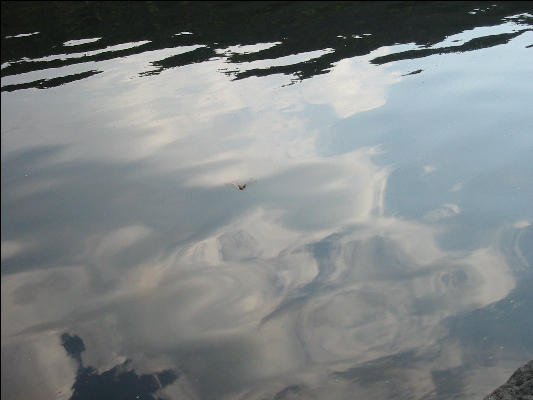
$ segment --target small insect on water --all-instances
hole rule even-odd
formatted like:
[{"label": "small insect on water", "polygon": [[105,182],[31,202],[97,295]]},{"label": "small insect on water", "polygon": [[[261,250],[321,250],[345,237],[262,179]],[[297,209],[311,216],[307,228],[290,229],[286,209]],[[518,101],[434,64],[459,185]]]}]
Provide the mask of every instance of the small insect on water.
[{"label": "small insect on water", "polygon": [[251,179],[245,183],[241,184],[240,184],[233,182],[229,183],[229,185],[231,185],[235,187],[235,188],[239,190],[243,190],[250,186],[252,184],[256,182],[256,180],[255,179]]}]

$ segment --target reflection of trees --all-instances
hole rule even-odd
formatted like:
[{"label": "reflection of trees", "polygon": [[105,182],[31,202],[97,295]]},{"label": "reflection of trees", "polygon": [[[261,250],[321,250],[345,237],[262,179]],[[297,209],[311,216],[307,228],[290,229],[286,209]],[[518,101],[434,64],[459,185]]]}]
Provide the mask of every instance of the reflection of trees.
[{"label": "reflection of trees", "polygon": [[[225,54],[229,62],[238,63],[280,58],[285,56],[323,49],[335,50],[315,59],[283,66],[256,69],[233,73],[236,79],[282,73],[304,79],[327,72],[334,63],[346,58],[367,54],[380,47],[404,43],[413,43],[427,48],[381,58],[379,63],[400,59],[416,58],[437,52],[464,51],[493,46],[511,39],[508,35],[498,35],[489,40],[474,40],[456,48],[427,49],[449,36],[479,26],[488,26],[501,23],[504,17],[532,11],[530,3],[451,2],[381,2],[377,3],[333,2],[292,3],[262,2],[201,2],[77,2],[2,2],[2,63],[11,63],[2,69],[2,76],[6,76],[86,62],[107,60],[147,51],[189,45],[206,46],[189,53],[160,60],[153,63],[156,68],[147,74],[157,74],[165,69],[208,60],[217,54],[215,50],[231,46],[271,42],[279,42],[277,46],[260,51],[244,54]],[[139,41],[150,41],[137,47],[113,51],[104,49],[109,46]],[[62,46],[67,40],[100,37],[98,41],[70,47]],[[79,53],[77,57],[32,61],[43,56]],[[36,35],[17,38],[8,36],[39,31]],[[530,18],[521,16],[520,23],[530,23]],[[181,32],[192,32],[194,35],[175,35]],[[84,54],[95,50],[102,50],[96,54]]]},{"label": "reflection of trees", "polygon": [[394,53],[390,55],[378,57],[372,61],[376,64],[384,64],[390,62],[402,60],[419,58],[429,56],[435,54],[444,54],[449,53],[470,51],[490,47],[507,43],[512,39],[522,34],[525,30],[521,30],[516,32],[489,36],[473,39],[459,46],[451,46],[443,48],[429,49],[420,49],[407,51],[398,53]]},{"label": "reflection of trees", "polygon": [[79,80],[84,79],[97,74],[102,71],[88,71],[82,73],[63,76],[62,77],[47,79],[42,79],[22,84],[8,85],[2,87],[2,91],[12,91],[20,89],[31,88],[38,88],[42,89],[54,87]]},{"label": "reflection of trees", "polygon": [[92,367],[84,367],[81,358],[81,353],[85,351],[85,347],[82,339],[76,335],[71,335],[64,333],[61,337],[63,347],[67,352],[78,364],[78,369],[75,383],[73,385],[73,391],[72,400],[95,399],[137,399],[156,400],[157,398],[153,396],[158,390],[174,382],[179,377],[174,370],[165,370],[155,374],[149,374],[137,375],[134,371],[129,368],[129,360],[106,371],[99,373]]}]

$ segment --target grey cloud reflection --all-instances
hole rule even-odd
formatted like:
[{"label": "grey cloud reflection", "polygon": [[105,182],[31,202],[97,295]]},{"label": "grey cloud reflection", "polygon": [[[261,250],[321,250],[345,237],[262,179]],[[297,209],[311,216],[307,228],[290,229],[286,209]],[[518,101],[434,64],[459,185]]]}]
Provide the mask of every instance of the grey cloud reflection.
[{"label": "grey cloud reflection", "polygon": [[[70,396],[70,388],[75,378],[76,370],[72,368],[71,361],[66,353],[59,348],[58,332],[52,330],[41,334],[28,341],[28,337],[24,337],[23,340],[12,340],[6,341],[2,336],[2,374],[3,378],[2,387],[2,397],[11,398],[29,398],[33,399],[46,398],[52,398],[60,400],[67,400]],[[7,327],[2,320],[2,331]],[[4,310],[2,310],[2,318],[4,318]]]},{"label": "grey cloud reflection", "polygon": [[27,245],[18,241],[11,241],[7,240],[1,242],[1,258],[2,260],[7,259],[21,252]]},{"label": "grey cloud reflection", "polygon": [[[51,337],[65,331],[65,324],[90,332],[86,324],[93,323],[112,344],[96,349],[94,353],[113,351],[133,358],[145,349],[151,350],[140,363],[157,364],[156,351],[164,352],[176,366],[182,364],[197,397],[256,398],[266,395],[279,399],[297,395],[345,397],[356,385],[345,378],[355,367],[415,352],[431,352],[447,333],[441,322],[456,314],[482,307],[502,299],[516,286],[505,257],[495,244],[464,251],[443,251],[438,242],[444,228],[434,223],[459,212],[459,206],[450,203],[419,221],[388,216],[382,204],[391,170],[374,162],[380,147],[363,148],[344,155],[326,158],[317,156],[315,133],[304,121],[306,104],[271,86],[276,77],[230,83],[223,75],[211,73],[221,65],[216,61],[159,75],[156,87],[147,78],[128,87],[125,93],[113,94],[112,73],[98,79],[109,102],[100,106],[101,97],[85,99],[86,106],[102,117],[102,127],[81,126],[82,135],[69,136],[52,123],[43,136],[24,134],[6,139],[10,151],[39,147],[39,140],[66,147],[59,156],[46,158],[38,167],[70,162],[110,162],[95,172],[106,176],[106,185],[115,184],[116,164],[133,165],[128,184],[142,188],[134,192],[125,184],[119,188],[125,193],[106,192],[110,211],[119,214],[131,192],[148,204],[155,187],[148,178],[165,173],[164,194],[172,204],[160,215],[152,210],[128,213],[128,221],[117,217],[111,223],[94,227],[86,218],[77,222],[82,233],[75,236],[77,254],[62,254],[54,268],[12,273],[2,276],[2,346],[17,346],[19,340],[31,340],[42,350],[51,342],[39,339],[44,332]],[[344,83],[338,76],[319,88],[312,81],[301,83],[309,104],[322,103],[340,118],[383,105],[387,86],[398,79],[394,74],[377,79],[373,69],[365,84],[382,86],[369,88],[369,103],[352,102],[359,90],[341,90]],[[407,369],[395,379],[418,382],[421,394],[431,392],[434,384],[427,367],[452,368],[460,363],[462,349],[451,346],[447,355],[430,361],[417,359],[417,368]],[[69,358],[42,357],[39,366],[24,365],[52,387],[62,387],[74,375],[45,376],[57,362],[57,375],[69,367]],[[258,183],[243,193],[221,188],[221,183],[257,175]],[[160,229],[156,220],[176,213],[179,233],[195,229],[194,235],[176,239],[176,231]],[[23,185],[15,194],[21,198],[52,190],[83,189],[55,184],[30,190]],[[2,256],[26,251],[18,238],[3,240]],[[191,224],[186,217],[188,213],[209,220],[209,229]],[[366,76],[348,71],[353,61],[339,63],[339,75]],[[126,59],[126,70],[136,71],[144,59]],[[194,97],[176,95],[175,85],[200,94]],[[55,229],[68,236],[70,219]],[[372,394],[368,388],[369,398],[389,393],[387,388]],[[28,132],[37,121],[20,122]],[[365,382],[358,382],[358,393],[365,393]],[[65,88],[67,101],[76,96]],[[262,99],[253,98],[256,93],[265,93]],[[141,159],[143,164],[126,164]],[[223,218],[230,208],[234,214]]]},{"label": "grey cloud reflection", "polygon": [[[291,391],[278,385],[281,373],[297,381],[302,394],[318,386],[335,385],[329,374],[354,366],[411,351],[432,348],[447,335],[441,321],[458,313],[482,307],[505,297],[515,285],[504,256],[494,246],[465,252],[443,251],[438,244],[438,235],[442,229],[425,222],[411,221],[384,215],[378,205],[388,177],[388,170],[373,165],[367,149],[355,153],[320,161],[288,171],[282,199],[274,197],[262,199],[271,189],[267,188],[241,216],[205,235],[203,239],[176,246],[172,252],[162,252],[124,269],[113,262],[113,258],[150,239],[152,229],[140,224],[128,225],[87,241],[87,266],[59,268],[8,275],[2,279],[2,306],[3,338],[8,342],[24,329],[27,335],[61,328],[65,320],[99,319],[99,314],[113,314],[124,353],[139,345],[182,352],[192,346],[208,348],[223,341],[240,342],[232,351],[239,354],[239,373],[228,377],[233,384],[225,395],[231,397],[240,385],[265,387],[260,382],[272,382],[271,394],[280,398],[295,391],[295,382],[286,382]],[[189,372],[201,378],[203,395],[217,388],[211,369],[217,367],[216,362],[208,367],[195,365]],[[94,277],[95,265],[107,283],[102,289]],[[222,345],[203,357],[208,360],[227,346]],[[409,379],[422,378],[415,370]],[[228,190],[227,195],[241,195]]]},{"label": "grey cloud reflection", "polygon": [[[314,139],[316,128],[302,122],[300,112],[307,112],[308,104],[321,104],[331,108],[341,118],[379,107],[385,103],[387,87],[401,79],[396,72],[390,72],[387,68],[370,66],[370,56],[358,57],[340,62],[317,81],[310,81],[296,87],[282,88],[288,78],[283,76],[274,76],[238,82],[216,71],[229,67],[221,58],[168,71],[154,79],[129,79],[145,69],[152,59],[176,53],[175,48],[173,53],[168,50],[158,50],[125,57],[117,69],[116,60],[94,62],[91,66],[104,72],[74,86],[64,86],[55,91],[33,92],[35,117],[19,121],[7,120],[2,122],[5,152],[22,151],[40,146],[64,146],[60,154],[47,161],[59,163],[75,160],[98,160],[126,163],[141,159],[155,161],[159,169],[175,169],[189,167],[198,161],[242,160],[231,172],[244,167],[251,169],[252,176],[268,174],[272,167],[291,159],[316,155]],[[1,103],[4,115],[16,112],[11,107],[27,106],[25,97],[18,93],[12,93],[13,101]],[[58,68],[56,72],[60,75],[84,72],[88,66],[84,65]],[[51,106],[62,111],[61,119],[49,119]],[[80,99],[77,87],[91,89]],[[203,176],[196,184],[215,184]],[[389,53],[387,48],[374,51],[372,55]],[[80,114],[91,116],[87,123],[80,121]],[[40,79],[39,75],[32,75],[29,79]],[[68,134],[75,127],[77,135]],[[179,51],[191,50],[186,46]],[[249,137],[255,137],[252,145]]]},{"label": "grey cloud reflection", "polygon": [[[329,104],[340,118],[347,118],[357,113],[377,108],[385,104],[387,90],[390,85],[401,81],[400,73],[372,68],[370,62],[373,58],[383,56],[390,53],[390,48],[384,47],[376,50],[365,56],[340,60],[329,74],[315,77],[310,84],[305,86],[303,93],[306,100],[313,104]],[[341,81],[342,85],[334,84]]]}]

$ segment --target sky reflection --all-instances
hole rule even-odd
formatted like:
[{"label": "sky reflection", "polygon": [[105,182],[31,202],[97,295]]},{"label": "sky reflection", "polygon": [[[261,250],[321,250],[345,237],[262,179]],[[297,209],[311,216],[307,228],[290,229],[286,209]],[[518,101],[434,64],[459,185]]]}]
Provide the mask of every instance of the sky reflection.
[{"label": "sky reflection", "polygon": [[[2,94],[2,364],[2,396],[69,398],[83,364],[96,370],[155,377],[160,370],[179,371],[152,391],[174,398],[320,398],[343,399],[353,392],[365,398],[438,398],[460,382],[459,397],[490,393],[495,379],[506,378],[518,359],[532,357],[530,340],[521,351],[498,354],[500,365],[478,363],[463,342],[470,333],[452,322],[523,291],[522,277],[531,277],[532,187],[530,122],[527,116],[531,51],[524,49],[533,36],[528,31],[505,44],[471,54],[446,54],[376,66],[371,61],[395,51],[384,47],[364,56],[340,60],[326,73],[291,86],[291,77],[277,75],[233,81],[219,70],[248,67],[219,58],[164,71],[156,76],[137,77],[151,62],[176,51],[159,50],[96,63],[103,73],[78,82],[44,90],[28,89]],[[67,333],[83,340],[85,352],[69,357],[59,337]],[[242,192],[226,185],[252,178],[258,182]],[[61,67],[58,75],[89,67],[84,65]],[[251,49],[259,51],[277,45],[270,42]],[[401,77],[404,73],[420,69],[422,73]],[[311,54],[298,54],[303,63]],[[484,34],[509,29],[506,25]],[[42,72],[27,73],[30,80]]]}]

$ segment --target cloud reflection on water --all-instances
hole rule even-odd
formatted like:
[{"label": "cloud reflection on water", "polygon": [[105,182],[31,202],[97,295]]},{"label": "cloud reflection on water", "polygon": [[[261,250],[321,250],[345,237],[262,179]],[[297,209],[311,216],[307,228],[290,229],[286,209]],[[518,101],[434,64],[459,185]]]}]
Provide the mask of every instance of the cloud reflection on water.
[{"label": "cloud reflection on water", "polygon": [[[233,388],[280,380],[282,375],[304,383],[309,391],[320,382],[320,387],[329,387],[328,374],[370,361],[413,350],[422,351],[447,335],[441,324],[444,319],[460,312],[482,307],[505,297],[514,286],[506,261],[497,248],[490,247],[469,252],[441,251],[437,241],[438,230],[435,226],[381,215],[377,204],[388,177],[387,170],[373,165],[367,151],[363,150],[289,170],[272,180],[283,184],[283,174],[292,175],[278,199],[267,186],[262,194],[259,184],[255,188],[261,196],[247,207],[249,211],[199,240],[178,246],[169,254],[163,253],[123,270],[108,257],[122,253],[148,239],[151,228],[135,225],[100,234],[99,241],[89,241],[85,260],[92,265],[35,271],[4,276],[2,283],[2,318],[9,329],[2,332],[4,341],[24,329],[31,336],[45,331],[61,329],[67,319],[77,323],[113,314],[123,353],[138,346],[172,349],[179,355],[192,346],[215,346],[206,360],[228,349],[223,341],[236,342],[233,349],[240,365],[235,371],[226,373],[228,396]],[[190,363],[190,372],[203,381],[199,392],[208,397],[220,389],[212,371],[222,367],[226,361],[213,359],[209,366],[178,357],[177,362]],[[430,379],[417,370],[418,379]],[[237,196],[239,192],[227,191],[226,196]],[[99,269],[99,279],[94,279],[95,266]],[[325,204],[318,214],[315,206]],[[107,284],[99,286],[103,276]]]},{"label": "cloud reflection on water", "polygon": [[[65,87],[46,103],[36,94],[36,119],[8,121],[5,126],[22,129],[22,134],[8,133],[3,155],[13,156],[46,144],[60,150],[29,165],[50,185],[33,186],[10,174],[9,191],[2,204],[16,222],[23,212],[15,212],[22,204],[27,224],[2,242],[2,256],[35,267],[21,272],[12,267],[2,280],[2,347],[7,350],[31,342],[41,351],[60,352],[60,342],[50,339],[74,327],[91,346],[92,364],[104,370],[121,363],[124,354],[145,368],[162,363],[184,370],[184,378],[164,390],[190,394],[184,398],[260,398],[265,395],[280,399],[297,394],[320,397],[327,391],[341,399],[355,390],[375,398],[396,393],[421,397],[436,390],[432,372],[460,366],[463,348],[447,342],[441,355],[439,344],[449,335],[443,323],[447,318],[502,300],[516,285],[496,233],[493,241],[470,249],[445,250],[438,239],[449,228],[440,223],[460,214],[461,207],[453,202],[431,210],[420,220],[388,214],[382,202],[393,167],[376,162],[381,146],[367,146],[338,156],[320,157],[316,142],[318,128],[311,121],[318,106],[328,122],[383,106],[390,85],[399,81],[398,73],[369,67],[367,58],[340,61],[329,74],[302,83],[300,87],[281,88],[280,76],[234,82],[214,71],[222,66],[218,61],[159,74],[156,82],[146,78],[126,86],[113,85],[114,72],[93,78],[94,92],[81,100],[76,89]],[[23,364],[20,375],[32,371],[47,389],[64,386],[70,359],[46,354],[34,365]],[[408,361],[391,379],[398,387],[376,389],[374,374],[398,362],[397,358]],[[64,111],[64,120],[41,126],[37,123],[52,107],[63,106],[78,98],[76,111]],[[258,183],[243,193],[225,188],[222,183],[257,176]],[[43,215],[64,216],[43,239]],[[121,62],[127,72],[138,71],[145,59],[137,55]],[[91,115],[86,124],[79,124],[80,115]],[[25,253],[40,258],[37,262],[22,258]],[[29,101],[17,92],[14,103]],[[56,166],[70,168],[63,177]],[[46,247],[52,257],[40,257]],[[36,242],[24,247],[27,236]],[[515,228],[529,229],[522,221]]]}]

